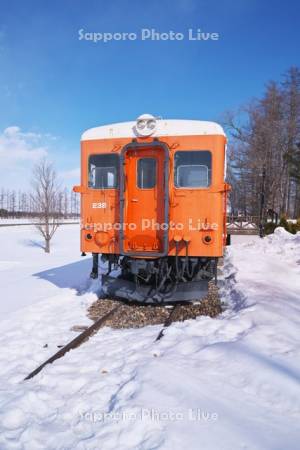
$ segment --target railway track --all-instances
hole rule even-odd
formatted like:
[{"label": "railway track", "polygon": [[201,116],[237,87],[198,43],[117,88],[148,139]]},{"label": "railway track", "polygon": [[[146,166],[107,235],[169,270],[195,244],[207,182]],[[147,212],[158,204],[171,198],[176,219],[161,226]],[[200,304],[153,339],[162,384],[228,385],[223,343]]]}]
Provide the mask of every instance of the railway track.
[{"label": "railway track", "polygon": [[[77,348],[86,341],[94,334],[121,308],[122,304],[114,307],[107,313],[103,315],[94,322],[91,326],[86,329],[58,351],[24,378],[24,381],[28,380],[32,378],[42,371],[44,367],[63,357],[66,353],[73,349]],[[163,327],[158,334],[155,340],[155,342],[160,340],[164,335],[166,328],[170,326],[176,317],[176,312],[180,305],[175,305],[170,311],[169,315],[165,321]]]},{"label": "railway track", "polygon": [[178,304],[174,306],[166,320],[165,320],[163,328],[160,331],[157,336],[155,340],[155,342],[160,340],[164,335],[166,328],[170,326],[176,317],[176,313],[179,309],[179,305]]},{"label": "railway track", "polygon": [[25,377],[24,381],[32,378],[36,375],[47,365],[52,363],[56,360],[62,358],[67,352],[80,346],[80,345],[91,337],[91,335],[98,331],[105,323],[122,305],[119,305],[110,310],[110,311],[101,317],[88,328],[81,333],[57,352],[38,367],[28,375]]}]

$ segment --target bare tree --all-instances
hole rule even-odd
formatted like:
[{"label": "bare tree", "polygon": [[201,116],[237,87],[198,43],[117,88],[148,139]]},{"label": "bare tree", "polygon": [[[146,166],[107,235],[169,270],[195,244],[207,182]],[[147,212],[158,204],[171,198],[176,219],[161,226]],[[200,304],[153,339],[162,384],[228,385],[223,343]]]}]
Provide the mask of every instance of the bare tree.
[{"label": "bare tree", "polygon": [[0,209],[3,210],[4,208],[5,195],[5,191],[2,187],[1,189],[0,198]]},{"label": "bare tree", "polygon": [[39,217],[39,222],[36,226],[38,230],[45,240],[45,245],[44,249],[46,253],[50,253],[50,242],[59,225],[59,215],[56,210],[60,193],[60,190],[55,170],[52,164],[44,158],[36,164],[33,170],[32,183],[33,191],[31,195],[32,200]]},{"label": "bare tree", "polygon": [[21,210],[23,215],[27,213],[25,212],[31,212],[28,209],[27,194],[28,193],[24,192],[21,195]]},{"label": "bare tree", "polygon": [[68,191],[66,187],[63,192],[63,210],[64,218],[66,219],[68,216],[69,206],[68,195]]},{"label": "bare tree", "polygon": [[15,217],[17,201],[16,198],[16,194],[15,190],[12,190],[10,194],[10,211],[13,218]]},{"label": "bare tree", "polygon": [[274,210],[283,215],[298,217],[300,210],[300,180],[297,176],[299,164],[295,149],[300,139],[300,68],[292,67],[284,74],[284,83],[269,82],[262,97],[250,102],[236,112],[226,112],[223,121],[231,136],[231,156],[228,173],[233,189],[232,202],[234,209],[253,215],[257,215],[259,208],[262,169],[266,168],[265,197],[266,208]]}]

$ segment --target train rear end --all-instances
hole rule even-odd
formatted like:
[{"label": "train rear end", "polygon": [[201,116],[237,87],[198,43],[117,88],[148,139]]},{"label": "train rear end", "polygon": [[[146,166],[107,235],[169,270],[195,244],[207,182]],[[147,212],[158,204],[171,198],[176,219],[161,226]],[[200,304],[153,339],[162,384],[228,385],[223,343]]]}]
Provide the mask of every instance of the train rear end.
[{"label": "train rear end", "polygon": [[102,275],[103,290],[107,295],[143,303],[163,303],[201,300],[207,293],[209,280],[216,279],[218,257],[222,257],[226,238],[226,200],[228,188],[224,180],[226,138],[221,127],[215,123],[195,121],[168,121],[156,120],[150,116],[144,116],[136,121],[88,130],[82,137],[81,164],[81,185],[74,190],[81,193],[81,251],[93,254],[93,276],[98,276],[98,256],[106,263],[107,273]]}]

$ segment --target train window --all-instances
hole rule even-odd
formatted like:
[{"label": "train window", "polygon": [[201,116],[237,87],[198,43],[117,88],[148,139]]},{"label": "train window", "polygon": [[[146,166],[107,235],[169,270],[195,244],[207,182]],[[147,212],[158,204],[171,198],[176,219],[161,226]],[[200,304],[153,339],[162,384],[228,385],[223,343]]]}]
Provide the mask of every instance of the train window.
[{"label": "train window", "polygon": [[205,188],[211,185],[211,151],[179,151],[175,153],[175,165],[174,182],[176,187],[197,188]]},{"label": "train window", "polygon": [[142,158],[138,159],[137,166],[137,186],[142,189],[147,189],[154,188],[156,184],[156,160],[155,158],[145,157],[147,158]]},{"label": "train window", "polygon": [[118,187],[119,169],[119,155],[113,154],[98,154],[96,155],[91,155],[89,158],[89,177],[88,186],[93,189],[114,189]]}]

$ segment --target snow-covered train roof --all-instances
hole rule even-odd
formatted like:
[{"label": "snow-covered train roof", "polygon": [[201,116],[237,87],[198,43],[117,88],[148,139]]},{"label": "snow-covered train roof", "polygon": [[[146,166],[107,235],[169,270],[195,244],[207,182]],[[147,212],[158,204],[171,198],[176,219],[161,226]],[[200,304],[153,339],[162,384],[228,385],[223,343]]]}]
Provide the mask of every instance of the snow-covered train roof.
[{"label": "snow-covered train roof", "polygon": [[[225,135],[223,128],[218,124],[214,122],[193,120],[168,120],[160,119],[156,121],[156,127],[150,137],[174,136],[195,135]],[[121,138],[132,138],[140,136],[136,127],[137,121],[131,121],[129,122],[124,122],[101,126],[89,129],[82,134],[81,141],[102,139]]]}]

